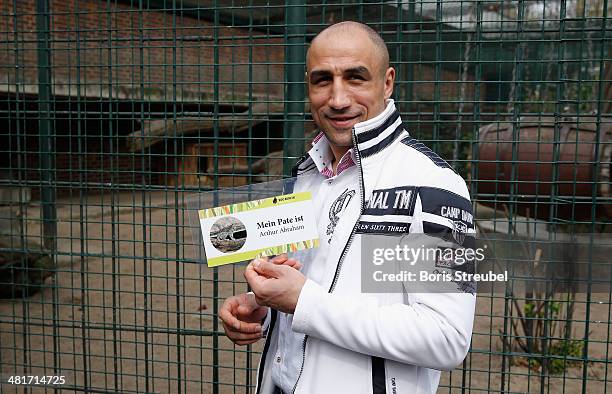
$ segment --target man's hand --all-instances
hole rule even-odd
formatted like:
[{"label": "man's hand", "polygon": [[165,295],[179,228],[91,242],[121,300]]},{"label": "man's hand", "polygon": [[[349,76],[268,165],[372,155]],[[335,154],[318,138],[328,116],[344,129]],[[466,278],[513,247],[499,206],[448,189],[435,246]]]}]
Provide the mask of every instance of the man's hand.
[{"label": "man's hand", "polygon": [[231,340],[238,345],[247,345],[256,342],[263,337],[261,322],[266,316],[268,309],[267,307],[258,305],[253,294],[246,293],[228,298],[221,307],[219,312],[219,316],[222,321],[226,335]]},{"label": "man's hand", "polygon": [[255,259],[246,268],[244,275],[256,296],[256,300],[259,305],[265,305],[286,313],[294,313],[302,287],[306,281],[306,277],[293,266],[286,264],[275,264],[274,262],[263,259]]},{"label": "man's hand", "polygon": [[[243,345],[252,344],[262,338],[262,331],[261,322],[266,316],[268,309],[266,306],[261,306],[256,302],[255,295],[251,294],[241,294],[227,299],[222,306],[219,312],[219,316],[222,321],[226,335],[237,345]],[[298,271],[302,266],[300,262],[294,259],[289,259],[287,254],[282,254],[270,259],[270,262],[276,265],[283,265],[291,268]],[[267,262],[268,257],[260,259]]]}]

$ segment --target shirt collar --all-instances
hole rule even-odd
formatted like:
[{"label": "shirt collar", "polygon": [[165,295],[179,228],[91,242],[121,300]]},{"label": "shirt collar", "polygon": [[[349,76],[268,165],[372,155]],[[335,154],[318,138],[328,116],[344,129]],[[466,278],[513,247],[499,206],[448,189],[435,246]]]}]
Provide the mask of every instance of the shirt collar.
[{"label": "shirt collar", "polygon": [[320,132],[315,138],[312,143],[312,147],[307,154],[311,157],[319,172],[327,178],[331,178],[340,174],[347,169],[353,166],[356,162],[352,148],[345,153],[339,161],[336,170],[335,176],[332,169],[332,164],[334,157],[328,141],[324,133]]}]

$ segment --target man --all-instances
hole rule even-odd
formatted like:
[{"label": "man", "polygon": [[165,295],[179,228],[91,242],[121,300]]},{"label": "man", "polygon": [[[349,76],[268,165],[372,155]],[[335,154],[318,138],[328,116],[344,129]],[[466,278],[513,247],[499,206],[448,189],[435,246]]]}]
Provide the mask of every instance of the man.
[{"label": "man", "polygon": [[[453,222],[441,214],[442,209],[450,207],[471,211],[468,192],[464,182],[445,162],[406,132],[391,97],[396,71],[389,66],[389,55],[383,40],[370,27],[354,22],[343,22],[328,27],[313,40],[307,54],[308,95],[313,119],[321,132],[307,155],[296,165],[297,189],[312,191],[319,220],[320,247],[297,255],[255,260],[248,265],[244,275],[254,292],[229,298],[221,308],[220,314],[227,336],[238,345],[253,343],[263,337],[265,328],[267,338],[258,374],[257,393],[427,393],[436,391],[441,370],[451,370],[463,360],[469,348],[476,297],[466,293],[400,293],[365,294],[361,292],[361,241],[365,233],[397,235],[456,231]],[[405,199],[394,207],[381,199],[390,192]],[[473,233],[473,223],[463,222],[462,228]]]}]

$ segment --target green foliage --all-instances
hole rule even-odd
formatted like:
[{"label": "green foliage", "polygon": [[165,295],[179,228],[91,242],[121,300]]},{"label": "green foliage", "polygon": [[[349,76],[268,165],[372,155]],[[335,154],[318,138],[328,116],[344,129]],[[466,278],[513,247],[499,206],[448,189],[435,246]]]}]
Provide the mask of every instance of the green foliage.
[{"label": "green foliage", "polygon": [[511,321],[515,335],[511,337],[501,337],[507,347],[516,352],[522,352],[525,356],[518,356],[513,359],[514,363],[520,365],[525,365],[534,370],[545,368],[548,373],[555,375],[562,374],[570,367],[579,363],[574,359],[582,357],[584,340],[569,338],[571,317],[565,312],[571,310],[574,301],[572,296],[567,300],[562,301],[552,298],[536,296],[525,301],[521,308],[517,300],[513,297],[512,301],[518,310],[518,318]]},{"label": "green foliage", "polygon": [[[562,341],[557,341],[552,343],[549,349],[549,354],[556,356],[577,358],[582,357],[582,353],[584,341],[580,340],[564,340]],[[562,374],[568,366],[572,366],[577,364],[577,362],[569,360],[557,358],[553,358],[549,360],[548,370],[549,370],[551,374]]]}]

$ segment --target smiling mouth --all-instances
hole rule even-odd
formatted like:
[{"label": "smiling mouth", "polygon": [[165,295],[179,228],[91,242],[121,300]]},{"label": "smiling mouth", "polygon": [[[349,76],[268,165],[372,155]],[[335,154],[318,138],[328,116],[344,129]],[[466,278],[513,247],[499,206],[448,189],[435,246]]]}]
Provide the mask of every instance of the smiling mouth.
[{"label": "smiling mouth", "polygon": [[338,127],[346,127],[350,125],[357,119],[359,115],[354,115],[356,116],[345,116],[327,117],[328,120],[333,124]]}]

